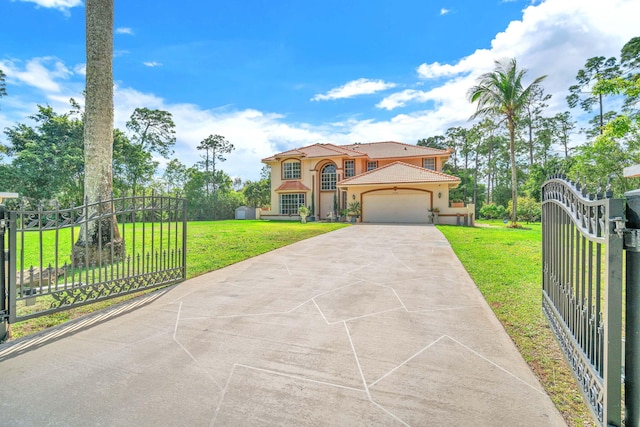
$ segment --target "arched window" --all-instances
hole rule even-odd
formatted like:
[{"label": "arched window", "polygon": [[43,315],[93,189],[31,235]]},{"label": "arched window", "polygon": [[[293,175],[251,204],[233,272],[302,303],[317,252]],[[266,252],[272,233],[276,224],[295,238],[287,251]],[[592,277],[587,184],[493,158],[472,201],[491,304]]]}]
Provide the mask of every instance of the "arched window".
[{"label": "arched window", "polygon": [[328,164],[322,168],[321,175],[321,190],[336,190],[336,166],[333,164]]}]

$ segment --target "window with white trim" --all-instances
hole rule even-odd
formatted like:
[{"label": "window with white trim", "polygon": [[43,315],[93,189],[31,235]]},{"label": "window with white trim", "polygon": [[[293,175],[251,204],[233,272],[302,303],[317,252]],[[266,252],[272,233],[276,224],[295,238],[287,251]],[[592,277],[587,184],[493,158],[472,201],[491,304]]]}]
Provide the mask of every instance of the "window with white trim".
[{"label": "window with white trim", "polygon": [[437,169],[436,168],[436,163],[435,158],[424,158],[423,161],[423,168],[433,170]]},{"label": "window with white trim", "polygon": [[367,164],[367,171],[370,171],[378,168],[378,162],[376,161],[368,161]]},{"label": "window with white trim", "polygon": [[305,193],[288,193],[284,194],[280,194],[280,214],[287,215],[297,215],[299,207],[305,205]]},{"label": "window with white trim", "polygon": [[354,160],[345,160],[344,164],[345,178],[347,178],[355,176],[355,165]]},{"label": "window with white trim", "polygon": [[333,164],[328,164],[322,168],[321,175],[321,190],[336,190],[336,183],[337,179],[336,172],[336,166]]},{"label": "window with white trim", "polygon": [[301,162],[296,160],[297,161],[287,161],[283,163],[283,179],[301,179]]}]

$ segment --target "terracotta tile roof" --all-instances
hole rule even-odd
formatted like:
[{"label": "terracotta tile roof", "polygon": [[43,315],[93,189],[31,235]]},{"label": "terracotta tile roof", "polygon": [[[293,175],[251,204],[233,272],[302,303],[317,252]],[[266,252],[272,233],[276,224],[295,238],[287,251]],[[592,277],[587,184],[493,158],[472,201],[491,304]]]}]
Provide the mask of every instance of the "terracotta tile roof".
[{"label": "terracotta tile roof", "polygon": [[310,191],[310,189],[301,182],[299,181],[285,181],[274,191]]},{"label": "terracotta tile roof", "polygon": [[343,180],[338,183],[339,186],[358,185],[386,184],[407,183],[423,183],[427,182],[440,183],[459,183],[460,179],[450,175],[397,161],[374,170],[349,178]]},{"label": "terracotta tile roof", "polygon": [[308,146],[285,151],[263,159],[264,162],[269,161],[273,161],[290,157],[303,157],[307,158],[324,157],[346,156],[351,157],[362,157],[367,155],[344,146],[338,146],[330,143],[324,144],[319,143]]},{"label": "terracotta tile roof", "polygon": [[371,159],[399,158],[406,157],[415,157],[438,156],[449,155],[449,151],[433,148],[407,144],[393,141],[384,142],[362,143],[343,146],[340,147],[364,153]]}]

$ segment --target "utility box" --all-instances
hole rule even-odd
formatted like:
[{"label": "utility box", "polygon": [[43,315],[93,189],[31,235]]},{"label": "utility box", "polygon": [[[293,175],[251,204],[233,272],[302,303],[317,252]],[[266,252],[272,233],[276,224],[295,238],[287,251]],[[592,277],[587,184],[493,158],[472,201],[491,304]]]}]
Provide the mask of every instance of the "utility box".
[{"label": "utility box", "polygon": [[252,220],[259,219],[259,214],[256,213],[257,209],[245,206],[240,206],[242,207],[238,207],[235,211],[235,219],[238,220]]}]

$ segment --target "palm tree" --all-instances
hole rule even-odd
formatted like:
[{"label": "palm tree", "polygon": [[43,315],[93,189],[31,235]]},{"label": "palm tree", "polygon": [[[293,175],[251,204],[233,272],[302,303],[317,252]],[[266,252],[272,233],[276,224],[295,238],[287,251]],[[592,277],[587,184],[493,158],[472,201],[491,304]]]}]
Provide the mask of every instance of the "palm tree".
[{"label": "palm tree", "polygon": [[[86,85],[84,129],[85,179],[84,186],[85,200],[92,203],[102,200],[106,201],[111,198],[113,190],[112,172],[114,107],[113,100],[113,46],[114,0],[87,0],[85,5],[86,25]],[[124,244],[120,236],[114,215],[111,220],[91,221],[84,224],[74,247],[72,258],[75,264],[91,265],[99,255],[98,241],[104,245],[112,244],[114,257],[120,258],[124,252]],[[87,213],[87,218],[104,213],[105,209],[110,209],[108,204],[100,204]]]},{"label": "palm tree", "polygon": [[526,73],[527,69],[518,69],[516,59],[512,58],[511,60],[502,62],[496,60],[494,71],[481,75],[478,79],[478,84],[468,90],[468,98],[472,103],[477,102],[477,109],[472,119],[480,116],[495,117],[502,117],[502,121],[506,123],[509,132],[510,144],[510,157],[512,177],[512,204],[511,225],[515,227],[517,219],[517,171],[515,157],[515,141],[516,129],[519,117],[533,91],[546,76],[537,77],[527,88],[523,87],[522,80]]}]

